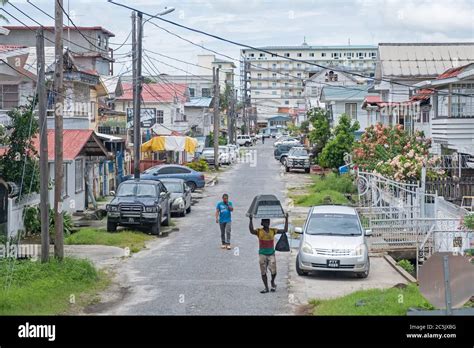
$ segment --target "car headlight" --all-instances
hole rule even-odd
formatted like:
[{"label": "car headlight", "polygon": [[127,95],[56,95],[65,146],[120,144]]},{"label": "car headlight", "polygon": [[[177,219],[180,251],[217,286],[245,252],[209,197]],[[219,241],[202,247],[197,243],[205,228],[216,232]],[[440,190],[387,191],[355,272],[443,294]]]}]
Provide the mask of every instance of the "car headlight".
[{"label": "car headlight", "polygon": [[174,206],[175,205],[179,205],[184,204],[184,201],[182,197],[179,197],[177,198],[173,201]]},{"label": "car headlight", "polygon": [[365,254],[366,250],[366,248],[365,244],[362,244],[358,246],[353,250],[353,255],[357,256],[361,256]]},{"label": "car headlight", "polygon": [[150,207],[145,207],[145,212],[150,213],[157,212],[157,207],[155,206],[148,206]]},{"label": "car headlight", "polygon": [[106,208],[107,211],[112,212],[117,212],[118,210],[118,206],[112,205],[107,205]]},{"label": "car headlight", "polygon": [[313,249],[311,245],[309,243],[305,242],[303,245],[302,250],[304,253],[309,254],[313,254]]}]

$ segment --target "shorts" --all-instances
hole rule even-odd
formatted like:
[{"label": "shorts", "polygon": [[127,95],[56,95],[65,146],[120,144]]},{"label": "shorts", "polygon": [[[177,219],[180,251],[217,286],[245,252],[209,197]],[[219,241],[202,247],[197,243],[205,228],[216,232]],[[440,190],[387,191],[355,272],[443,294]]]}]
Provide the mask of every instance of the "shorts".
[{"label": "shorts", "polygon": [[275,254],[269,255],[259,254],[259,261],[261,273],[261,275],[266,275],[267,273],[267,267],[272,275],[276,274],[276,259]]}]

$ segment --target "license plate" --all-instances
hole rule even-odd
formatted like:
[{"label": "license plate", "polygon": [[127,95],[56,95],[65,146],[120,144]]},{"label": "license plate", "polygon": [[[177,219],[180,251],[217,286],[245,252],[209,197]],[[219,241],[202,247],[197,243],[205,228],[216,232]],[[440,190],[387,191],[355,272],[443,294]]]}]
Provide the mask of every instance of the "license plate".
[{"label": "license plate", "polygon": [[128,222],[130,223],[134,223],[134,218],[128,218]]},{"label": "license plate", "polygon": [[327,267],[330,268],[339,268],[340,264],[340,260],[327,260]]}]

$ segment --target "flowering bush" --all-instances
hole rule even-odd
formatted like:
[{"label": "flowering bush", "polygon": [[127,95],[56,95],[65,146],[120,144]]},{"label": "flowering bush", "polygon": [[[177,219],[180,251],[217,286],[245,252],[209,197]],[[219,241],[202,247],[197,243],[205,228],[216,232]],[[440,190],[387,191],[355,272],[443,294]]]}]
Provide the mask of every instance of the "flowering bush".
[{"label": "flowering bush", "polygon": [[[367,128],[360,141],[353,147],[353,160],[356,165],[364,170],[374,172],[393,179],[397,181],[416,180],[420,178],[421,174],[421,170],[424,165],[431,168],[435,168],[440,159],[436,157],[429,158],[429,149],[431,145],[431,140],[424,137],[423,132],[416,132],[412,135],[408,134],[401,125],[393,126],[386,126],[379,124]],[[444,174],[444,171],[431,169],[427,171],[427,176],[431,177]]]}]

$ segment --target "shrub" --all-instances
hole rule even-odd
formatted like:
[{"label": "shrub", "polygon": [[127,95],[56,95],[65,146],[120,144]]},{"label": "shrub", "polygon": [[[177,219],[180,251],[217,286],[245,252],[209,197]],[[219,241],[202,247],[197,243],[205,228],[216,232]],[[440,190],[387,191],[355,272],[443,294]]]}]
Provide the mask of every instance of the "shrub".
[{"label": "shrub", "polygon": [[311,206],[329,204],[344,204],[344,205],[349,203],[348,199],[343,195],[345,194],[332,190],[324,190],[322,191],[299,197],[296,200],[296,204],[304,206]]},{"label": "shrub", "polygon": [[342,193],[356,193],[357,189],[353,182],[353,178],[348,174],[338,175],[334,173],[331,173],[326,176],[317,178],[315,183],[312,187],[313,191],[319,192],[325,190],[331,190],[336,191]]},{"label": "shrub", "polygon": [[24,208],[23,215],[23,221],[26,234],[28,234],[35,235],[41,233],[41,227],[40,212],[38,207],[36,206],[28,206]]},{"label": "shrub", "polygon": [[414,274],[415,270],[414,265],[408,260],[404,259],[399,261],[398,260],[397,265],[398,265],[404,269],[406,271],[411,274]]},{"label": "shrub", "polygon": [[199,160],[187,163],[186,166],[194,170],[201,172],[208,171],[209,167],[207,162],[203,159],[199,159]]}]

